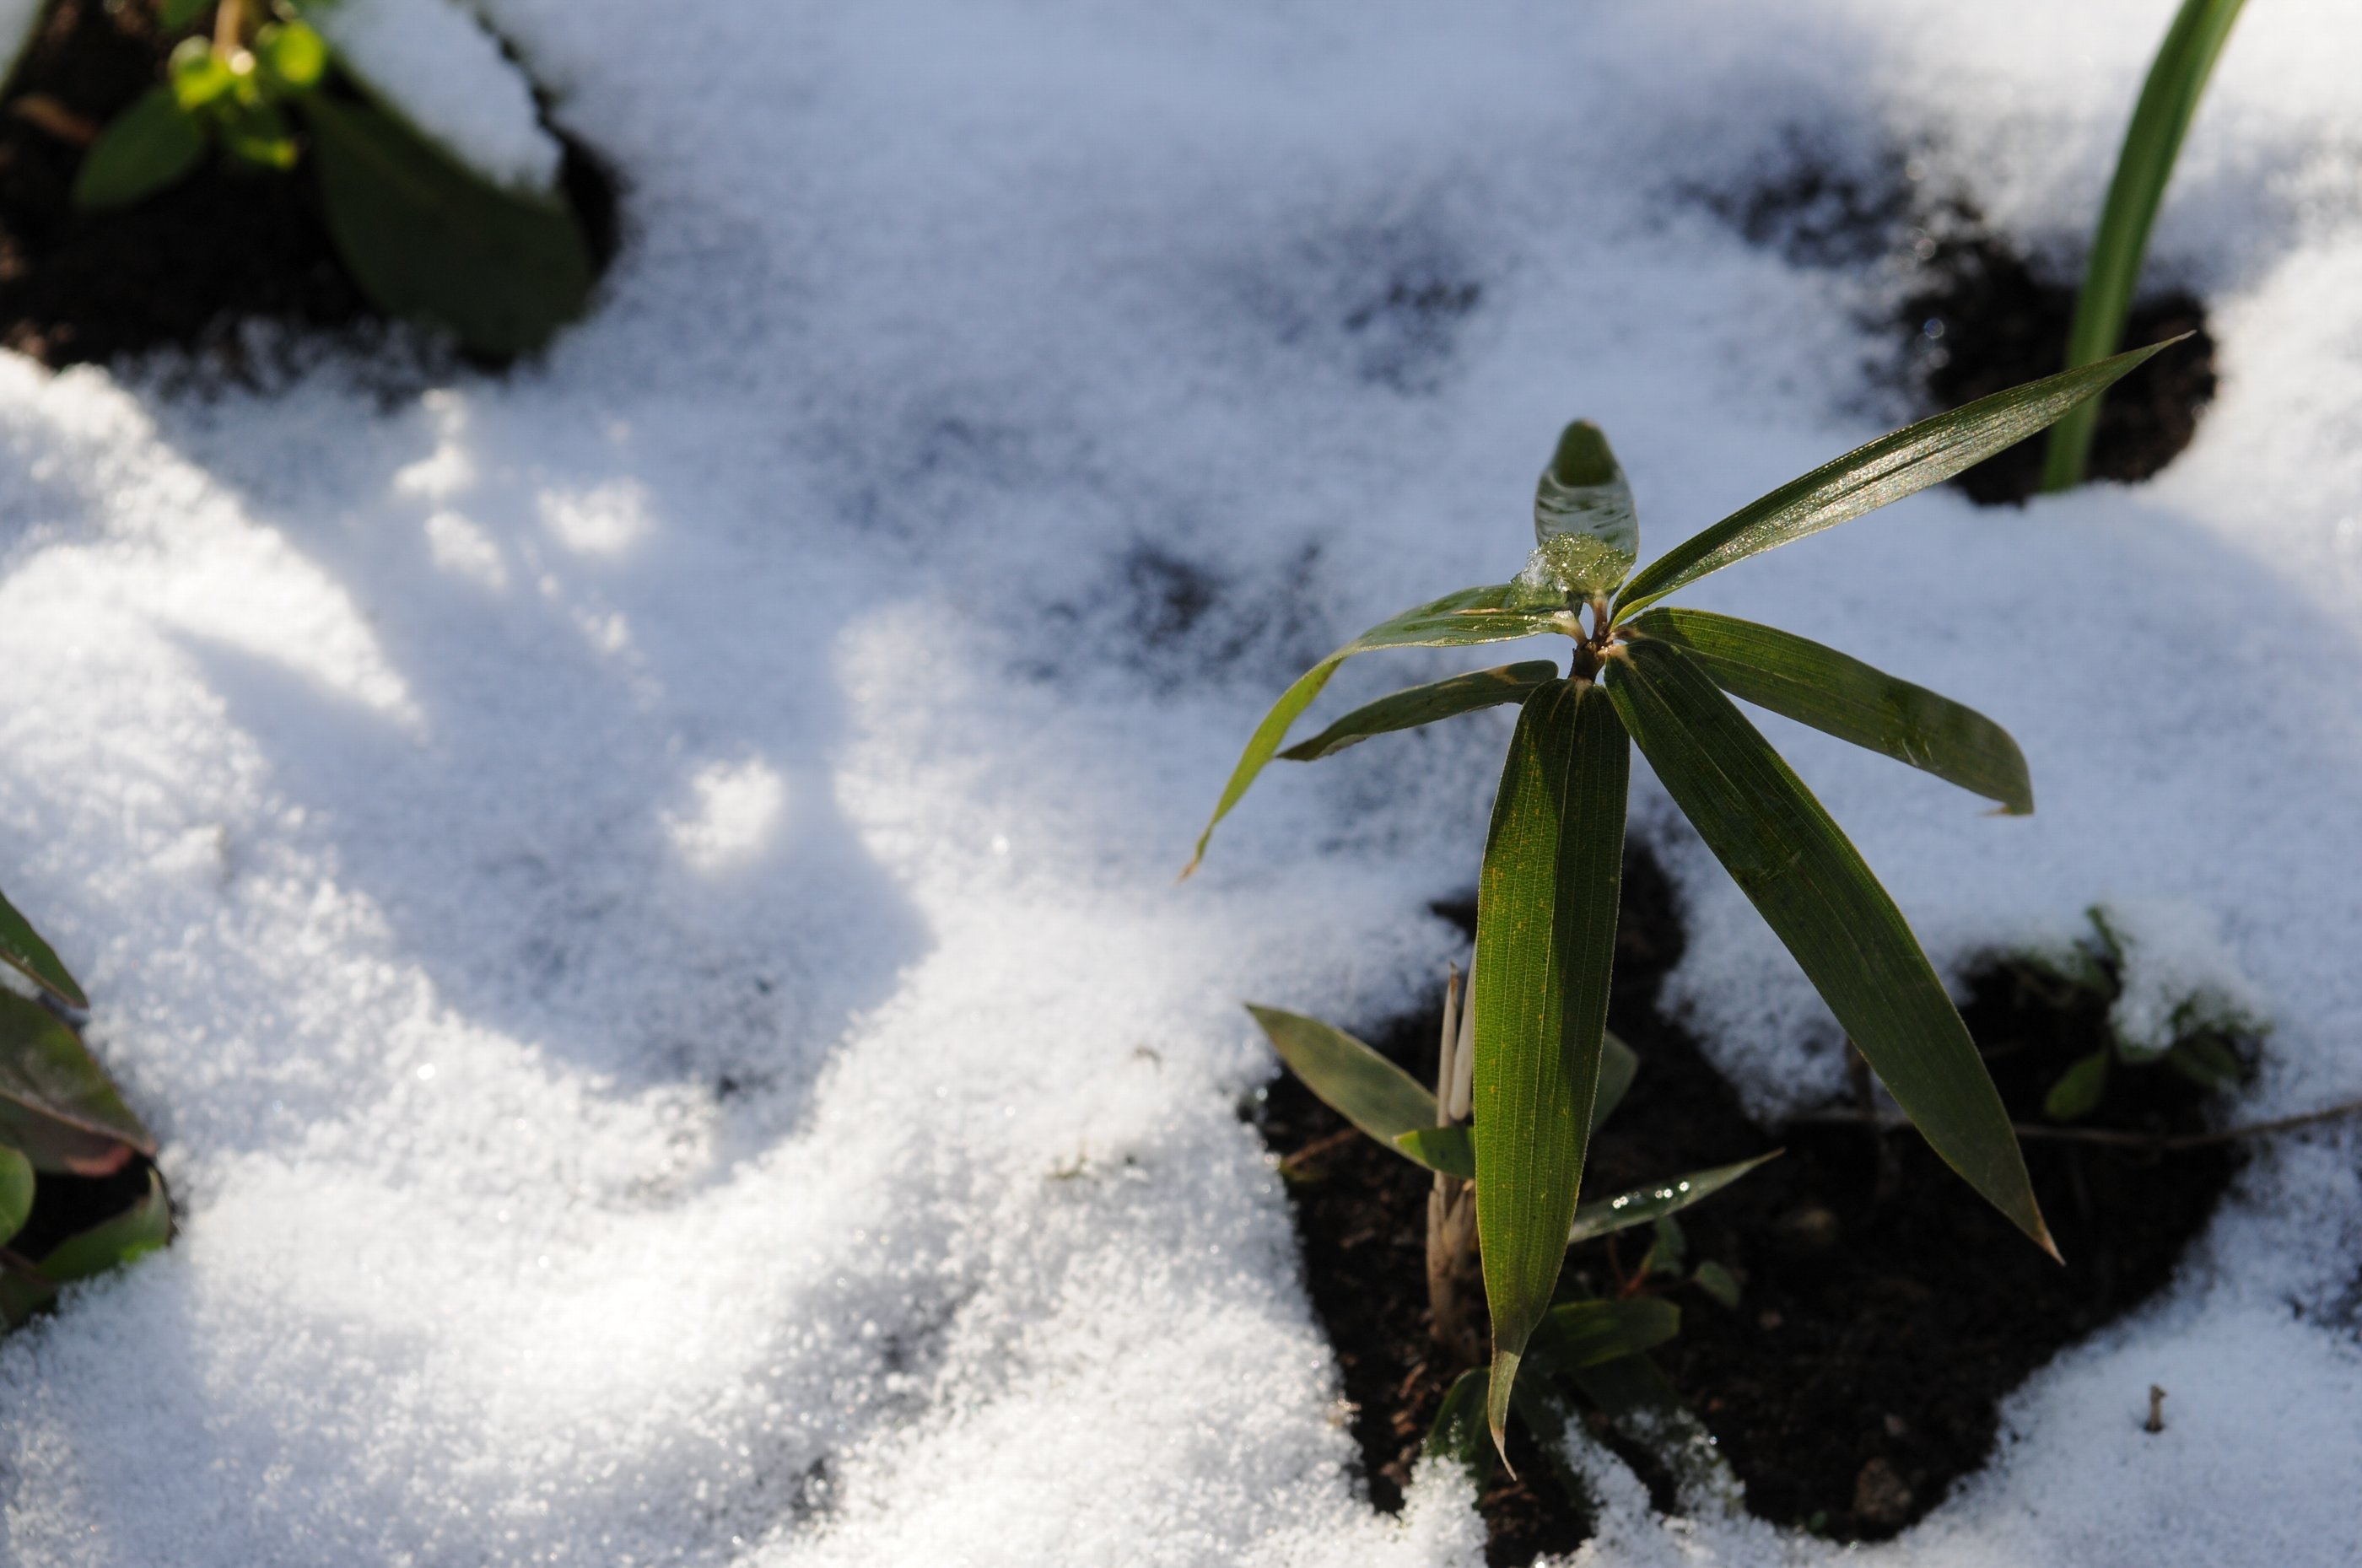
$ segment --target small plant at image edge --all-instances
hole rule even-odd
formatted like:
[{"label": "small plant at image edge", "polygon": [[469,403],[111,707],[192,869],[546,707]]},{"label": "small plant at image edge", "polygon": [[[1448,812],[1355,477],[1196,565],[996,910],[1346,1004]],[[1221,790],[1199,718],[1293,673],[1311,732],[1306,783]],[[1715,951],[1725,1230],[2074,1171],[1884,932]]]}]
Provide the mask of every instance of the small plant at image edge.
[{"label": "small plant at image edge", "polygon": [[[87,1010],[87,998],[51,947],[6,900],[0,896],[0,964],[31,984],[35,996],[0,986],[0,1327],[14,1328],[54,1300],[61,1286],[135,1259],[168,1242],[172,1224],[169,1198],[152,1165],[145,1168],[145,1181],[113,1211],[91,1215],[75,1204],[76,1218],[64,1228],[39,1223],[35,1205],[70,1179],[116,1177],[139,1156],[153,1157],[156,1143],[84,1044],[69,1017]],[[46,1233],[38,1257],[21,1251],[24,1237],[39,1229]]]},{"label": "small plant at image edge", "polygon": [[[2163,348],[2161,344],[1997,393],[1892,433],[1783,485],[1684,541],[1635,575],[1639,526],[1629,486],[1600,430],[1584,421],[1568,426],[1536,490],[1533,555],[1512,582],[1463,590],[1384,621],[1322,660],[1283,692],[1253,735],[1198,842],[1194,871],[1216,827],[1275,756],[1310,762],[1374,736],[1502,703],[1520,707],[1483,851],[1470,1002],[1470,1126],[1393,1135],[1396,1146],[1450,1174],[1473,1176],[1474,1222],[1492,1339],[1485,1417],[1501,1448],[1521,1364],[1550,1320],[1602,1082],[1605,1026],[1620,889],[1630,750],[1637,744],[1669,795],[1791,953],[1849,1038],[1937,1154],[2036,1244],[2057,1256],[2003,1103],[1949,996],[1901,914],[1840,829],[1730,699],[1732,695],[1936,775],[2024,814],[2034,805],[2024,756],[2003,730],[1975,711],[1789,632],[1660,602],[1719,569],[1844,522],[1943,480],[2042,429]],[[1283,753],[1287,732],[1348,657],[1385,647],[1477,646],[1551,633],[1573,642],[1569,669],[1541,660],[1463,674],[1380,698]],[[1448,1168],[1425,1150],[1464,1136],[1470,1162]]]},{"label": "small plant at image edge", "polygon": [[[2147,250],[2150,234],[2180,148],[2213,66],[2245,0],[2183,0],[2151,65],[2131,120],[2098,222],[2070,332],[2065,364],[2069,370],[2098,362],[2120,348]],[[2072,489],[2085,479],[2101,398],[2096,397],[2061,418],[2050,432],[2041,485],[2050,492]]]},{"label": "small plant at image edge", "polygon": [[322,211],[335,244],[359,289],[389,315],[422,318],[448,329],[470,350],[503,356],[535,349],[584,308],[594,270],[579,226],[561,196],[501,188],[467,169],[413,126],[342,61],[289,0],[158,0],[157,14],[167,32],[190,28],[211,11],[213,26],[181,39],[170,56],[166,78],[105,126],[84,157],[72,193],[76,206],[94,211],[136,204],[189,177],[213,151],[255,171],[286,175],[308,161],[318,180]]}]

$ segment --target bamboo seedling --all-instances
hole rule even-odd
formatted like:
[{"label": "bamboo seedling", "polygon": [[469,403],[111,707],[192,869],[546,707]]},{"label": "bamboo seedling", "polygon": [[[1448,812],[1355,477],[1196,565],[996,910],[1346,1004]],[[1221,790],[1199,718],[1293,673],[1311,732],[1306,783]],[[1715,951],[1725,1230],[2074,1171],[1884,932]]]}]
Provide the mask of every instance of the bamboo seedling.
[{"label": "bamboo seedling", "polygon": [[[2181,146],[2213,66],[2245,0],[2182,0],[2147,74],[2126,133],[2095,231],[2069,337],[2064,368],[2070,370],[2096,363],[2119,348],[2147,254],[2150,234]],[[2096,396],[2062,417],[2050,430],[2041,486],[2047,492],[2072,489],[2085,479],[2102,398]]]},{"label": "bamboo seedling", "polygon": [[[1354,1122],[1444,1173],[1473,1181],[1478,1255],[1491,1326],[1485,1421],[1501,1447],[1520,1367],[1550,1320],[1608,1057],[1605,1024],[1618,906],[1630,752],[1636,744],[1667,792],[1785,945],[1853,1042],[1938,1155],[2036,1244],[2057,1256],[2001,1099],[1947,991],[1900,912],[1836,823],[1730,699],[1734,696],[1929,772],[2023,814],[2034,806],[2025,758],[2004,730],[1979,712],[1794,634],[1660,602],[1721,568],[1849,520],[1943,480],[2044,428],[2157,352],[2153,347],[2011,389],[1882,436],[1758,499],[1635,572],[1639,528],[1629,484],[1596,425],[1570,425],[1536,487],[1534,552],[1513,581],[1462,591],[1385,620],[1326,657],[1284,691],[1253,734],[1198,845],[1197,866],[1215,828],[1275,756],[1311,761],[1374,735],[1511,701],[1519,708],[1483,854],[1472,987],[1469,1125],[1407,1126],[1403,1116],[1437,1113],[1436,1098],[1413,1083]],[[1568,637],[1571,663],[1511,665],[1407,690],[1356,709],[1303,745],[1282,751],[1289,730],[1347,657],[1385,647],[1473,646],[1540,635]]]}]

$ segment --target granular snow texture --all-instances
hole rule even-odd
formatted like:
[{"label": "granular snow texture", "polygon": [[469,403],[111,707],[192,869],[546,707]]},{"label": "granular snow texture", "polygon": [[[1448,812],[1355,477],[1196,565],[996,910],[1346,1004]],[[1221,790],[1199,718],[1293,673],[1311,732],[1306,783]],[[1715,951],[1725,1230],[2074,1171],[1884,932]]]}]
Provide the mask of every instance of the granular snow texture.
[{"label": "granular snow texture", "polygon": [[[1523,561],[1531,481],[1564,419],[1600,419],[1634,481],[1651,552],[1884,426],[1862,325],[1893,282],[1749,248],[1696,193],[1743,189],[1798,144],[1867,168],[1903,151],[2034,247],[2075,244],[2168,6],[2158,3],[1595,6],[1324,0],[1263,7],[985,0],[795,4],[490,0],[487,17],[624,179],[626,239],[596,312],[535,366],[410,392],[334,354],[265,391],[0,363],[0,882],[46,929],[98,1000],[93,1036],[160,1137],[185,1224],[179,1242],[0,1345],[0,1556],[26,1564],[1474,1564],[1483,1541],[1462,1483],[1431,1472],[1396,1519],[1357,1496],[1335,1372],[1302,1297],[1281,1189],[1237,1103],[1275,1069],[1239,998],[1366,1021],[1427,990],[1457,940],[1424,906],[1470,886],[1507,717],[1497,712],[1269,776],[1186,887],[1172,881],[1251,724],[1287,677],[1366,623]],[[2274,1024],[2253,1118],[2362,1095],[2362,215],[2351,7],[2313,0],[2253,7],[2231,42],[2157,240],[2158,268],[2211,302],[2224,382],[2193,447],[2154,482],[1988,513],[1937,491],[1704,583],[1688,601],[1777,620],[1986,709],[2024,742],[2041,810],[2026,821],[1786,724],[1770,725],[1950,967],[1985,945],[2071,939],[2093,902],[2131,908]],[[1999,1460],[1909,1535],[1849,1561],[1924,1564],[2346,1563],[2362,1531],[2361,1144],[2333,1130],[2267,1146],[2165,1300],[2041,1373],[2009,1404]],[[1692,935],[1673,995],[1759,1107],[1804,1103],[1840,1079],[1827,1015],[1639,769],[1637,808],[1679,881]],[[1587,1452],[1608,1507],[1589,1563],[1822,1562],[1839,1549],[1716,1512],[1667,1523],[1611,1458]],[[1332,703],[1454,666],[1409,654],[1358,661]],[[2150,1383],[2170,1389],[2165,1433],[2140,1430]]]}]

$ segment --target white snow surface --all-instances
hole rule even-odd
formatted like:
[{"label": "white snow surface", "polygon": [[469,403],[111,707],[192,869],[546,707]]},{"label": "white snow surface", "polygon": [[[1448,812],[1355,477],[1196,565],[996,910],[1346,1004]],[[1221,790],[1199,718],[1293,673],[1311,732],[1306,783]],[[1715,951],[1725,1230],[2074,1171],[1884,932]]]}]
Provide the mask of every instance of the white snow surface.
[{"label": "white snow surface", "polygon": [[[1650,552],[1893,422],[1867,362],[1892,281],[1748,245],[1704,200],[1815,155],[1867,170],[1892,151],[2031,244],[2068,243],[2093,207],[2165,4],[1899,3],[1213,6],[1003,0],[793,4],[498,0],[485,9],[624,179],[627,240],[595,314],[535,366],[403,393],[339,351],[267,392],[0,365],[0,874],[97,999],[93,1036],[161,1140],[182,1236],[0,1346],[0,1558],[28,1564],[1475,1564],[1483,1540],[1461,1482],[1430,1473],[1397,1519],[1359,1499],[1333,1364],[1301,1292],[1285,1198],[1237,1104],[1275,1070],[1237,999],[1374,1021],[1429,987],[1456,944],[1425,903],[1470,886],[1507,719],[1496,713],[1267,777],[1187,886],[1172,880],[1247,731],[1286,678],[1366,623],[1523,560],[1531,483],[1564,419],[1600,419],[1634,482]],[[2224,386],[2192,448],[2154,481],[1990,512],[1935,492],[1701,583],[1687,601],[1782,621],[1984,708],[2024,743],[2041,810],[2014,820],[1884,760],[1771,725],[1948,966],[1992,944],[2071,939],[2092,904],[2191,907],[2274,1028],[2241,1116],[2279,1116],[2362,1093],[2362,219],[2350,6],[2283,0],[2243,17],[2191,140],[2156,258],[2212,302]],[[2264,1146],[2165,1297],[2037,1374],[2006,1406],[2002,1454],[1898,1542],[1851,1551],[1711,1510],[1666,1522],[1612,1459],[1591,1454],[1609,1511],[1584,1563],[2349,1563],[2362,1463],[2362,1144],[2334,1128]],[[1836,1083],[1826,1014],[1639,768],[1637,814],[1674,870],[1691,932],[1676,997],[1760,1106],[1801,1104]],[[1453,665],[1410,654],[1356,661],[1331,703]],[[372,0],[390,28],[450,39],[443,0]],[[2139,1430],[2150,1383],[2170,1389],[2165,1434]]]},{"label": "white snow surface", "polygon": [[479,17],[458,0],[329,0],[304,13],[333,44],[345,61],[417,127],[477,171],[500,184],[543,193],[555,189],[561,155],[557,142],[541,124],[530,84]]}]

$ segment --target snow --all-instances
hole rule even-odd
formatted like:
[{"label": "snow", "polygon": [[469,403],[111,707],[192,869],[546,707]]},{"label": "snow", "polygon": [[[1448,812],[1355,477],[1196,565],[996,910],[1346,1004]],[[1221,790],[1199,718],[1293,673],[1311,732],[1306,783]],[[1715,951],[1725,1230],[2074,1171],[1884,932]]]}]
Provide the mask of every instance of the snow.
[{"label": "snow", "polygon": [[[1431,986],[1454,942],[1424,904],[1469,886],[1507,716],[1495,712],[1268,777],[1184,888],[1172,881],[1253,721],[1287,677],[1369,622],[1525,559],[1533,479],[1568,418],[1600,420],[1634,486],[1649,553],[1886,425],[1860,316],[1893,282],[1746,246],[1694,193],[1741,189],[1800,141],[1865,167],[1899,151],[2034,242],[2059,244],[2085,222],[2163,6],[1679,4],[1577,16],[1518,2],[1241,8],[898,0],[847,6],[497,0],[485,12],[624,179],[627,242],[595,314],[535,366],[405,391],[335,351],[267,391],[0,364],[0,876],[92,991],[95,1040],[159,1137],[185,1225],[178,1242],[0,1346],[0,1557],[28,1563],[1475,1563],[1483,1543],[1458,1482],[1430,1474],[1396,1519],[1357,1498],[1334,1369],[1297,1281],[1285,1196],[1235,1107],[1275,1070],[1238,999],[1368,1021]],[[2071,940],[2090,906],[2153,910],[2158,995],[2229,977],[2274,1027],[2246,1117],[2362,1096],[2356,767],[2362,760],[2362,226],[2346,6],[2257,6],[2231,42],[2158,238],[2160,264],[2209,294],[2224,385],[2192,448],[2155,481],[1991,513],[1936,492],[1710,579],[1683,601],[1780,621],[1989,711],[2025,745],[2040,810],[2025,820],[1787,724],[1768,725],[1949,966],[1985,947]],[[2345,1562],[2362,1452],[2362,1144],[2332,1128],[2264,1147],[2169,1292],[2014,1395],[2000,1460],[1898,1542],[1849,1552],[1708,1508],[1661,1521],[1611,1458],[1590,1452],[1609,1512],[1586,1563]],[[1691,946],[1673,989],[1759,1106],[1808,1101],[1838,1075],[1826,1015],[1639,769],[1639,811],[1684,896]],[[439,0],[349,0],[462,98],[491,47]],[[1407,654],[1355,661],[1325,712],[1454,663]],[[515,101],[475,105],[524,170]],[[2165,1433],[2140,1430],[2150,1383],[2169,1388]]]},{"label": "snow", "polygon": [[304,12],[337,50],[344,64],[400,109],[412,123],[467,164],[496,183],[542,193],[555,190],[561,154],[557,139],[541,125],[529,80],[503,56],[501,43],[460,0],[332,0]]}]

